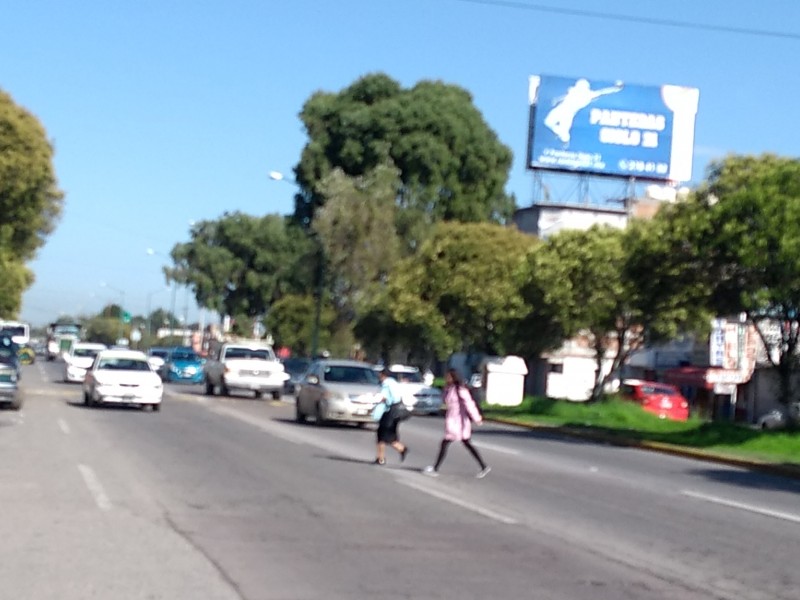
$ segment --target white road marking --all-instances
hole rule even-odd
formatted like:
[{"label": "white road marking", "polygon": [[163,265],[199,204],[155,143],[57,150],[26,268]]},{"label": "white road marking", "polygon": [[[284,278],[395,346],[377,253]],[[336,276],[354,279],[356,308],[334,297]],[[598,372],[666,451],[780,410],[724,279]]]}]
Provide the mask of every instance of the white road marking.
[{"label": "white road marking", "polygon": [[511,525],[516,524],[517,520],[511,517],[451,495],[442,491],[437,490],[409,479],[397,477],[397,481],[402,484],[439,499],[461,507],[465,509],[501,523]]},{"label": "white road marking", "polygon": [[64,434],[69,435],[70,433],[70,428],[68,424],[65,420],[61,419],[58,419],[58,423],[59,427]]},{"label": "white road marking", "polygon": [[103,487],[93,470],[88,465],[79,464],[78,468],[83,478],[86,485],[93,497],[98,507],[104,511],[108,511],[112,509],[112,504]]},{"label": "white road marking", "polygon": [[513,449],[488,443],[480,442],[475,442],[475,445],[479,448],[507,454],[516,456],[520,454],[520,451]]},{"label": "white road marking", "polygon": [[800,524],[800,515],[782,512],[730,500],[689,490],[683,490],[681,493],[686,496],[705,501],[758,514],[791,522]]}]

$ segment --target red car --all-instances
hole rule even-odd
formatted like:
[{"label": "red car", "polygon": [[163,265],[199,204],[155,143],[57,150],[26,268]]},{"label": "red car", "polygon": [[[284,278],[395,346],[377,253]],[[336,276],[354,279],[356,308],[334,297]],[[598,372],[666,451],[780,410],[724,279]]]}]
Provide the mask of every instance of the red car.
[{"label": "red car", "polygon": [[660,418],[681,421],[687,420],[689,415],[689,403],[677,388],[671,385],[658,382],[629,379],[622,382],[621,395],[625,398],[638,403],[647,411],[655,414]]}]

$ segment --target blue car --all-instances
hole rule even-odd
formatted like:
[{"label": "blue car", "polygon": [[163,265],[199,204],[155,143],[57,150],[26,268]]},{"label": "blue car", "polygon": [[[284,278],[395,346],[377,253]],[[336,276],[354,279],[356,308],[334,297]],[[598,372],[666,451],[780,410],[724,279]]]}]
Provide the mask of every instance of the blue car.
[{"label": "blue car", "polygon": [[204,382],[204,374],[203,367],[205,360],[196,353],[192,348],[186,347],[177,347],[171,349],[159,371],[162,379],[167,382],[200,383]]}]

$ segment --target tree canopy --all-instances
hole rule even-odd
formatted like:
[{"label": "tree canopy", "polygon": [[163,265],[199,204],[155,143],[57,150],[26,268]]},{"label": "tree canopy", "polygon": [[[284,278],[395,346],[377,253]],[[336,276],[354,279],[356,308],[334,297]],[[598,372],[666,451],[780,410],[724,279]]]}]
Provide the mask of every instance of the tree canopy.
[{"label": "tree canopy", "polygon": [[397,191],[398,205],[410,214],[408,229],[413,231],[413,223],[427,215],[432,221],[455,220],[470,222],[490,220],[500,221],[510,216],[515,201],[503,191],[512,159],[511,150],[499,141],[473,103],[471,95],[463,88],[438,81],[423,81],[408,90],[386,75],[378,73],[364,76],[339,93],[316,92],[305,104],[300,115],[309,139],[295,168],[295,178],[303,190],[297,195],[294,218],[307,227],[326,198],[318,184],[336,168],[350,176],[362,176],[382,164],[393,164],[399,169],[401,186]]},{"label": "tree canopy", "polygon": [[493,353],[504,351],[510,325],[523,316],[525,309],[516,282],[516,272],[521,268],[527,251],[536,243],[536,239],[515,229],[487,223],[439,223],[431,239],[425,242],[415,255],[400,262],[390,278],[384,304],[373,307],[369,314],[375,324],[387,323],[379,316],[387,311],[399,336],[406,339],[416,336],[417,344],[427,345],[440,356],[459,348],[474,348]]},{"label": "tree canopy", "polygon": [[198,304],[223,314],[252,317],[265,314],[271,304],[285,295],[307,289],[311,280],[312,248],[306,234],[279,215],[255,217],[235,212],[225,214],[217,221],[202,221],[192,226],[190,242],[175,245],[171,253],[175,266],[164,270],[167,278],[192,287]]},{"label": "tree canopy", "polygon": [[800,159],[765,154],[761,156],[731,156],[710,166],[707,180],[695,193],[678,220],[686,234],[686,241],[697,258],[699,275],[709,292],[708,304],[719,315],[745,315],[747,321],[754,324],[767,350],[767,357],[777,367],[781,382],[780,398],[785,404],[791,400],[791,379],[800,369],[798,346],[800,339]]},{"label": "tree canopy", "polygon": [[62,209],[63,195],[58,188],[52,163],[53,149],[40,122],[28,111],[16,105],[8,94],[0,90],[0,278],[3,282],[2,299],[0,303],[0,316],[14,316],[19,308],[23,291],[33,282],[33,276],[24,263],[34,258],[36,251],[43,245],[48,234],[52,232]]}]

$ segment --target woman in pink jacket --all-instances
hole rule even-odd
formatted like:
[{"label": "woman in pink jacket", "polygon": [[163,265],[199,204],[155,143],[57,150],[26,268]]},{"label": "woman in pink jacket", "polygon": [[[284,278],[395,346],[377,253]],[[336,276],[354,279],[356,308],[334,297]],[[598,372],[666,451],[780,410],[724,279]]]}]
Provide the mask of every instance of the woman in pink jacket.
[{"label": "woman in pink jacket", "polygon": [[460,440],[480,465],[481,469],[476,477],[481,478],[485,477],[491,469],[484,461],[477,449],[471,444],[472,422],[482,425],[483,419],[469,391],[464,385],[457,371],[450,369],[446,374],[445,379],[444,400],[446,405],[445,432],[435,464],[424,468],[423,473],[433,476],[437,476],[440,467],[446,456],[449,445],[454,441]]}]

